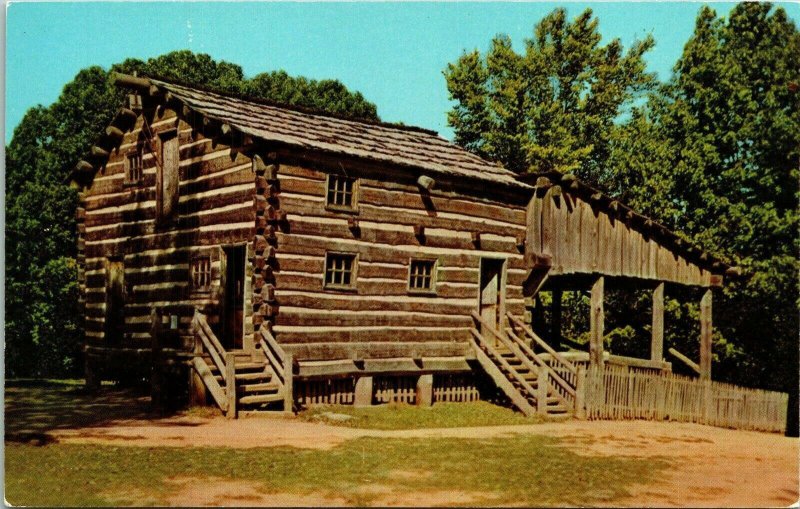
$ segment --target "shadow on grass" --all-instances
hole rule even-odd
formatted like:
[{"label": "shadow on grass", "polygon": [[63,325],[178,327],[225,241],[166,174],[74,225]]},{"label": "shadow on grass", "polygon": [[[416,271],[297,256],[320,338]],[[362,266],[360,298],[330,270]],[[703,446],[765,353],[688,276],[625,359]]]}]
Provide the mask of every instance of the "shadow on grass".
[{"label": "shadow on grass", "polygon": [[80,381],[34,380],[8,380],[5,387],[5,441],[33,443],[41,445],[52,441],[47,432],[58,429],[70,429],[94,426],[104,426],[120,420],[150,420],[165,416],[151,411],[150,396],[142,390],[131,389],[105,385],[95,392],[88,391]]}]

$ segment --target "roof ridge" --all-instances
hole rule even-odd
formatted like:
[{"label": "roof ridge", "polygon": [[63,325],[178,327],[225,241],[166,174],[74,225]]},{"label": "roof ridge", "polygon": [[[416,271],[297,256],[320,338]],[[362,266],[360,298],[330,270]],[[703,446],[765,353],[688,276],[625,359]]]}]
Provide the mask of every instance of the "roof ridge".
[{"label": "roof ridge", "polygon": [[329,112],[316,108],[288,104],[268,99],[234,93],[205,85],[199,85],[153,74],[151,75],[144,75],[140,77],[159,81],[169,85],[175,85],[207,93],[211,93],[230,98],[254,103],[276,108],[288,110],[311,115],[332,118],[339,120],[348,121],[372,126],[376,126],[403,131],[417,132],[441,138],[437,131],[417,126],[406,125],[382,121],[351,117],[346,115]]}]

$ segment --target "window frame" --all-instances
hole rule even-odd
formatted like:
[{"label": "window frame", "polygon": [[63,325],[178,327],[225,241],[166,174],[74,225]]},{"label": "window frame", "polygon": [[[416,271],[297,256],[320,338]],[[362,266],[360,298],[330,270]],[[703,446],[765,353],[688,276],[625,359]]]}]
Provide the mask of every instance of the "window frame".
[{"label": "window frame", "polygon": [[[329,173],[326,175],[325,188],[325,209],[333,211],[341,212],[358,213],[358,208],[359,180],[359,178],[337,173]],[[330,191],[330,187],[333,183],[333,179],[343,179],[352,181],[351,201],[350,205],[347,205],[331,203],[329,199]]]},{"label": "window frame", "polygon": [[[323,272],[323,279],[322,281],[324,290],[329,290],[353,292],[357,290],[358,265],[359,259],[359,254],[354,252],[332,251],[326,251]],[[350,273],[350,284],[348,285],[332,283],[328,283],[327,275],[331,256],[347,257],[352,258],[352,261]]]},{"label": "window frame", "polygon": [[[189,281],[192,294],[193,293],[210,293],[212,285],[212,257],[210,253],[202,253],[193,256],[190,261],[189,270]],[[207,284],[203,286],[198,286],[196,282],[195,271],[196,271],[197,263],[203,260],[207,260],[208,266],[206,274],[207,274]]]},{"label": "window frame", "polygon": [[[407,282],[407,290],[409,294],[426,295],[437,295],[437,289],[439,262],[438,257],[420,257],[418,256],[409,258]],[[412,287],[413,266],[415,262],[422,263],[431,263],[430,284],[430,288],[418,288]]]},{"label": "window frame", "polygon": [[[123,162],[124,175],[123,184],[125,186],[136,186],[141,185],[144,179],[144,171],[143,154],[141,148],[137,147],[136,149],[128,151],[125,155],[125,158]],[[131,171],[132,167],[131,162],[132,158],[139,158],[139,174],[138,179],[131,179]]]}]

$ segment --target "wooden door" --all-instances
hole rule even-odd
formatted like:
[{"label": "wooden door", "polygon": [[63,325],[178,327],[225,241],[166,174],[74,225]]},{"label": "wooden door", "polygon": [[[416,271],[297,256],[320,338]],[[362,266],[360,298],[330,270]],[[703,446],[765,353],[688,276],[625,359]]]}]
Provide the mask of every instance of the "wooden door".
[{"label": "wooden door", "polygon": [[[480,266],[480,282],[479,313],[484,322],[491,324],[495,330],[499,330],[503,311],[504,294],[503,274],[504,260],[486,258],[482,258]],[[491,338],[496,339],[492,334],[485,330],[485,326],[481,323],[481,333],[487,339]]]},{"label": "wooden door", "polygon": [[117,345],[121,343],[124,336],[125,320],[125,275],[124,262],[120,260],[108,260],[107,262],[105,331],[105,336],[106,342],[110,345]]},{"label": "wooden door", "polygon": [[244,306],[245,260],[245,246],[233,246],[224,248],[226,261],[225,266],[224,317],[223,334],[222,342],[226,348],[237,349],[243,349]]}]

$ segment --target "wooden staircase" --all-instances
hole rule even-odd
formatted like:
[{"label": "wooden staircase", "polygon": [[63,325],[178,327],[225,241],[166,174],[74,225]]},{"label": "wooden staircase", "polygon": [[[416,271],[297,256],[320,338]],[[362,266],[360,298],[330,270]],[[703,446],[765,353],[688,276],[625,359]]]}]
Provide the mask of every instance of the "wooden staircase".
[{"label": "wooden staircase", "polygon": [[196,310],[192,322],[196,343],[192,366],[201,378],[218,407],[230,418],[236,418],[238,411],[258,411],[269,410],[278,402],[283,402],[283,411],[292,411],[293,363],[292,357],[284,352],[269,332],[260,331],[256,333],[258,341],[255,353],[244,351],[226,351],[208,325],[205,315]]},{"label": "wooden staircase", "polygon": [[[566,417],[574,413],[576,392],[575,387],[577,368],[553,350],[520,320],[508,314],[510,326],[502,333],[482,318],[476,311],[471,315],[489,338],[480,333],[477,328],[473,328],[471,342],[477,360],[488,375],[518,409],[526,415],[530,416],[535,414]],[[533,341],[551,354],[551,360],[546,361],[534,352],[530,345]]]}]

